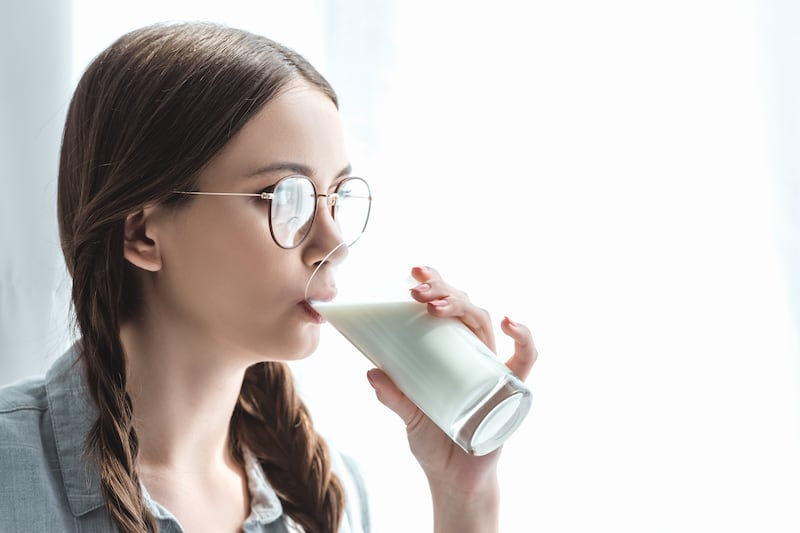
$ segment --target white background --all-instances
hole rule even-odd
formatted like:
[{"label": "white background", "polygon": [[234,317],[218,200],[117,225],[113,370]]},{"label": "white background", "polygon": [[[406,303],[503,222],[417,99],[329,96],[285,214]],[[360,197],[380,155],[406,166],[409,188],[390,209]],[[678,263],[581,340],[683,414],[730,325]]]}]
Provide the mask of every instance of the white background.
[{"label": "white background", "polygon": [[[800,531],[800,423],[798,256],[798,147],[800,123],[797,29],[800,12],[791,2],[722,1],[402,2],[335,1],[207,2],[145,1],[127,4],[75,0],[67,55],[72,67],[53,106],[36,117],[40,124],[12,135],[2,122],[3,140],[33,143],[47,162],[33,191],[3,166],[2,184],[18,194],[2,197],[0,316],[0,383],[43,368],[67,342],[65,286],[52,226],[42,226],[42,217],[53,217],[57,134],[42,142],[42,130],[59,124],[71,90],[90,58],[123,32],[157,20],[212,19],[263,33],[301,51],[331,80],[339,93],[355,170],[369,178],[376,199],[369,233],[350,254],[368,270],[402,272],[416,264],[434,265],[499,320],[505,314],[532,327],[541,356],[530,379],[535,401],[528,419],[506,445],[501,466],[503,532],[616,532]],[[428,531],[430,507],[425,481],[407,449],[401,422],[375,401],[364,376],[369,364],[331,329],[326,328],[317,354],[293,366],[317,426],[337,447],[359,459],[369,485],[376,532]],[[26,48],[20,45],[2,59],[25,62]],[[501,357],[512,348],[497,329]]]}]

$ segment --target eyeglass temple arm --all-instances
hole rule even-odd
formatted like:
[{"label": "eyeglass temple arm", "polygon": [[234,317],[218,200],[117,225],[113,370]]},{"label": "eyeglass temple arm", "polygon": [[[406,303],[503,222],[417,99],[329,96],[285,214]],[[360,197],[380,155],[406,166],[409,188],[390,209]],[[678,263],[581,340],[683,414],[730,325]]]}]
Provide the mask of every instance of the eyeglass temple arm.
[{"label": "eyeglass temple arm", "polygon": [[[262,199],[274,199],[274,193],[270,192],[252,193],[213,192],[187,191],[173,191],[174,194],[196,195],[205,196],[230,196],[253,197],[258,197]],[[327,198],[335,200],[339,198],[340,194],[338,193],[331,193],[327,194],[316,194],[317,198]],[[348,195],[348,198],[355,198],[372,200],[372,196],[354,195]]]},{"label": "eyeglass temple arm", "polygon": [[205,196],[230,196],[253,197],[258,197],[265,200],[274,198],[274,193],[269,192],[255,193],[242,193],[220,192],[211,192],[189,191],[173,191],[174,194],[196,195]]}]

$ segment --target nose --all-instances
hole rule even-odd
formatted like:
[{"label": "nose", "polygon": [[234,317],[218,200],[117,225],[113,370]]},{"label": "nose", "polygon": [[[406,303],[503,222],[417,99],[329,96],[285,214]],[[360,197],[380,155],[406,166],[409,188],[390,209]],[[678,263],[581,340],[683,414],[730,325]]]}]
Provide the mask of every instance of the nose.
[{"label": "nose", "polygon": [[322,198],[323,202],[319,205],[309,234],[303,243],[304,249],[304,259],[307,264],[316,266],[324,262],[328,262],[336,266],[348,256],[348,247],[344,241],[338,226],[334,220],[330,208],[335,202],[338,196],[334,193],[331,194],[317,194],[318,199]]}]

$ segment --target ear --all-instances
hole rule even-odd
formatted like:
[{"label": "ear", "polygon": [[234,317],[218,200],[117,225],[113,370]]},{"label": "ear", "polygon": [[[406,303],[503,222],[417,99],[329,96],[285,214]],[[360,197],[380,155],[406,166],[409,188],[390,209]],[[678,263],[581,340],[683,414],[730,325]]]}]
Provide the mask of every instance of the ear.
[{"label": "ear", "polygon": [[123,254],[126,260],[141,269],[153,272],[160,270],[162,266],[162,260],[158,243],[154,236],[151,216],[156,207],[147,207],[130,214],[125,218],[124,233],[124,247]]}]

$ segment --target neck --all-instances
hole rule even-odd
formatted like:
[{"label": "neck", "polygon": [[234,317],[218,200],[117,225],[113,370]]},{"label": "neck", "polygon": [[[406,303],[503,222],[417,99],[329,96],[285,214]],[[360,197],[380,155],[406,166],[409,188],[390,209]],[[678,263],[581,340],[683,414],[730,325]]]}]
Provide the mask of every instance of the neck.
[{"label": "neck", "polygon": [[139,440],[138,466],[145,470],[170,470],[205,475],[233,465],[229,442],[229,423],[238,397],[246,367],[240,358],[222,352],[222,347],[212,347],[197,340],[177,338],[173,335],[167,335],[157,326],[135,323],[124,325],[120,333],[127,360],[127,391],[133,404],[134,424]]}]

